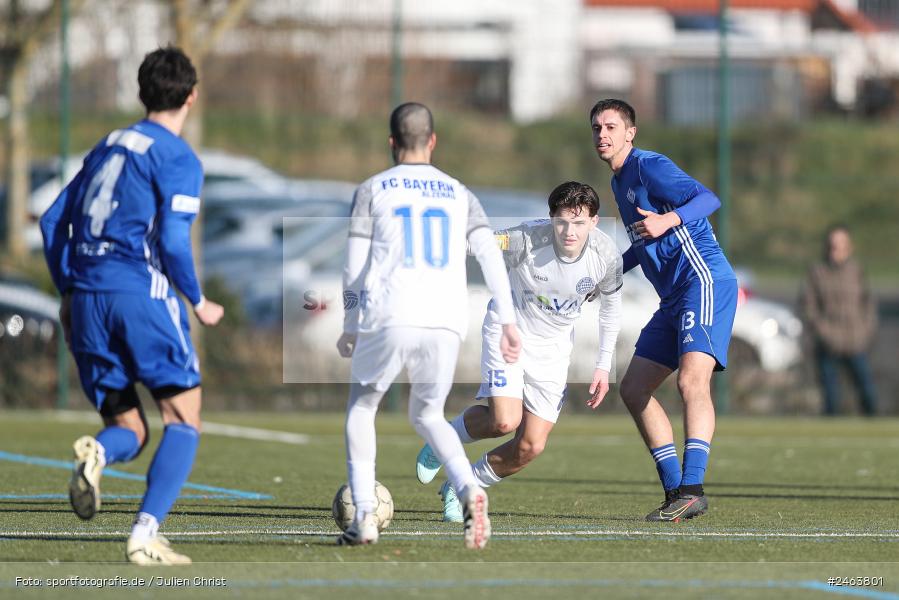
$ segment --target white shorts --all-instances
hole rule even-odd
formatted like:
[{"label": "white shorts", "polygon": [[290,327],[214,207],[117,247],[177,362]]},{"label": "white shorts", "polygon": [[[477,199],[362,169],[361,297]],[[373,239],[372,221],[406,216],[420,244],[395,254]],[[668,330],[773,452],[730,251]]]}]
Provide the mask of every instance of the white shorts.
[{"label": "white shorts", "polygon": [[482,329],[481,384],[477,398],[506,397],[522,399],[525,407],[529,412],[547,421],[556,423],[565,400],[565,392],[572,345],[569,337],[563,340],[549,340],[522,335],[522,349],[518,362],[507,365],[500,352],[501,326],[486,322]]},{"label": "white shorts", "polygon": [[427,385],[433,387],[433,393],[447,395],[452,385],[461,340],[458,334],[448,329],[432,329],[416,327],[387,327],[377,332],[359,333],[351,364],[351,381],[363,385],[370,385],[380,392],[385,392],[403,369],[407,369],[410,382],[415,386]]}]

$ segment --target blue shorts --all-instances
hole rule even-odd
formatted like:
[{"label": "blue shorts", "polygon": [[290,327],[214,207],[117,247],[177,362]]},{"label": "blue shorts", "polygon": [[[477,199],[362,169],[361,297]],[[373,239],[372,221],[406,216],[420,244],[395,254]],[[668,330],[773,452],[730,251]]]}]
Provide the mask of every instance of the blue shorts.
[{"label": "blue shorts", "polygon": [[139,381],[152,390],[170,386],[188,389],[201,384],[198,360],[190,339],[187,314],[180,299],[175,294],[160,300],[132,293],[90,292],[76,290],[71,297],[71,344],[83,389],[98,410],[102,407],[106,389],[121,390]]},{"label": "blue shorts", "polygon": [[727,364],[727,352],[730,341],[737,304],[738,285],[736,280],[714,281],[710,286],[697,279],[683,288],[676,296],[663,299],[659,307],[641,333],[636,344],[635,355],[651,360],[675,370],[679,367],[680,356],[688,352],[699,351],[713,356],[717,362],[715,371],[724,370]]}]

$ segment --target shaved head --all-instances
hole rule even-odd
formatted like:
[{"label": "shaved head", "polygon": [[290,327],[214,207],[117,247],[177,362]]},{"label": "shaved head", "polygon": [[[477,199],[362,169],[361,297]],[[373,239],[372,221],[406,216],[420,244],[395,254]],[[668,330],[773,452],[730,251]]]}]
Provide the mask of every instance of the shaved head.
[{"label": "shaved head", "polygon": [[410,102],[399,105],[392,113],[390,119],[390,133],[393,138],[395,147],[400,150],[414,150],[426,147],[433,132],[433,118],[429,109],[421,103]]}]

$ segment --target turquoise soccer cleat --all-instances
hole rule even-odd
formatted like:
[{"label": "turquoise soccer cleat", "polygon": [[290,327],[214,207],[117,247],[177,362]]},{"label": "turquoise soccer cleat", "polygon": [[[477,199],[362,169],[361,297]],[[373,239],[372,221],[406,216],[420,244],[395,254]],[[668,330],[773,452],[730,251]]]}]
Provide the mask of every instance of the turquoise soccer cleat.
[{"label": "turquoise soccer cleat", "polygon": [[462,507],[455,491],[449,481],[445,481],[441,488],[439,493],[443,501],[443,522],[464,522]]},{"label": "turquoise soccer cleat", "polygon": [[418,453],[416,461],[416,472],[418,480],[423,484],[428,484],[434,479],[442,466],[439,460],[427,443]]}]

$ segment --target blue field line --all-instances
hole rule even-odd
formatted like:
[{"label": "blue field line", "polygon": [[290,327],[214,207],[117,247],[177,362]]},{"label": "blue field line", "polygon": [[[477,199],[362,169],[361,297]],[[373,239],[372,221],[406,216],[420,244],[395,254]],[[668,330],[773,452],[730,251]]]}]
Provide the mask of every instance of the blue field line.
[{"label": "blue field line", "polygon": [[359,579],[287,579],[263,581],[229,581],[229,586],[249,588],[282,588],[286,587],[307,588],[338,588],[365,587],[387,589],[452,589],[456,588],[579,587],[607,588],[611,587],[644,588],[768,589],[797,590],[803,589],[884,600],[899,600],[899,594],[863,589],[829,585],[818,581],[761,581],[749,580],[723,581],[688,579],[681,580],[649,579],[644,580],[624,579],[492,579],[410,581],[377,579],[373,580]]},{"label": "blue field line", "polygon": [[[467,588],[509,588],[528,587],[547,588],[582,587],[601,588],[624,587],[630,590],[645,588],[760,590],[812,590],[882,600],[899,600],[899,594],[872,590],[829,585],[818,581],[699,580],[695,579],[670,580],[658,579],[636,580],[632,579],[489,579],[412,581],[408,580],[364,579],[315,579],[239,580],[229,578],[228,587],[248,589],[315,588],[371,588],[405,590],[423,589],[428,590]],[[0,588],[14,587],[12,582],[0,581]]]},{"label": "blue field line", "polygon": [[[56,493],[46,493],[44,494],[0,494],[0,500],[69,500],[68,494]],[[181,494],[178,498],[182,500],[189,499],[210,499],[233,500],[239,499],[234,496],[229,494]],[[142,499],[144,495],[138,494],[103,494],[102,501],[113,500],[135,500]]]},{"label": "blue field line", "polygon": [[[0,460],[67,470],[72,470],[72,463],[68,461],[57,460],[11,453],[0,451]],[[242,499],[266,500],[273,499],[273,496],[259,493],[192,483],[184,483],[184,488],[227,495]],[[104,469],[103,476],[143,482],[147,480],[145,476],[111,469]]]},{"label": "blue field line", "polygon": [[834,586],[818,581],[808,581],[802,583],[801,587],[805,589],[828,592],[835,594],[883,600],[899,600],[899,594],[888,592],[884,592],[868,588],[861,587],[841,586]]}]

